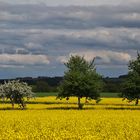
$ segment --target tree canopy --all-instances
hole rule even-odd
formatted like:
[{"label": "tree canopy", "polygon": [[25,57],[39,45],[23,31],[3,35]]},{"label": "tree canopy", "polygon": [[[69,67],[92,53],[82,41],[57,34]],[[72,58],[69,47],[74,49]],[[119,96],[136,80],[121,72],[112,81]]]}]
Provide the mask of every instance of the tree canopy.
[{"label": "tree canopy", "polygon": [[128,65],[129,69],[128,78],[126,80],[124,84],[123,91],[122,95],[124,99],[128,99],[129,101],[130,102],[134,100],[136,101],[136,105],[138,104],[140,97],[140,54],[138,53],[137,52],[137,56],[136,60],[134,60],[130,61],[129,66]]},{"label": "tree canopy", "polygon": [[89,99],[95,99],[98,103],[99,99],[99,93],[101,89],[102,86],[101,77],[100,75],[96,73],[96,71],[94,63],[94,59],[90,62],[86,61],[83,57],[77,56],[71,56],[69,60],[65,65],[67,67],[67,71],[65,73],[64,78],[60,85],[59,90],[58,98],[62,99],[63,98],[69,99],[69,97],[74,96],[78,97],[78,106],[80,110],[82,108],[82,104],[80,103],[80,99],[84,97],[86,97],[87,101]]},{"label": "tree canopy", "polygon": [[0,85],[0,96],[3,98],[11,99],[10,100],[12,104],[13,109],[14,108],[14,104],[16,103],[19,104],[20,107],[24,108],[25,106],[24,97],[30,98],[31,96],[32,98],[33,93],[31,87],[27,85],[28,84],[24,82],[20,82],[19,80],[12,80],[14,81],[10,81],[3,83],[5,84]]}]

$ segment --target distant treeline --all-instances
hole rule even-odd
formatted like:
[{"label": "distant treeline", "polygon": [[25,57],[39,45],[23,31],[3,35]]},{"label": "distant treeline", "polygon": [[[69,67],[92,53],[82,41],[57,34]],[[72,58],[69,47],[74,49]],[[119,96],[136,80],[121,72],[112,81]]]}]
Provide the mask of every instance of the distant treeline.
[{"label": "distant treeline", "polygon": [[[34,92],[57,92],[57,88],[62,80],[63,80],[63,77],[39,77],[35,78],[29,77],[26,77],[22,78],[15,78],[23,82],[27,82],[30,86],[32,86]],[[128,75],[122,75],[124,76],[120,76],[117,78],[111,78],[109,77],[103,78],[104,85],[103,86],[103,92],[117,92],[117,93],[121,92],[122,88],[122,84],[124,80],[127,76]],[[4,81],[14,80],[16,79],[0,79],[0,82],[1,84],[5,82]]]},{"label": "distant treeline", "polygon": [[103,78],[104,84],[103,88],[103,92],[107,92],[118,93],[122,92],[122,86],[124,82],[125,78],[127,78],[127,75],[122,75],[124,76],[121,76],[117,78],[112,78],[106,77],[108,78]]}]

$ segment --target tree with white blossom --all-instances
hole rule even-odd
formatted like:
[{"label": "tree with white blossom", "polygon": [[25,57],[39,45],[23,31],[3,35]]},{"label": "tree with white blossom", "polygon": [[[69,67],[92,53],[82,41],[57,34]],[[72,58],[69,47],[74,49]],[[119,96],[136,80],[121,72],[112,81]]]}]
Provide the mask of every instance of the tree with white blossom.
[{"label": "tree with white blossom", "polygon": [[28,100],[30,98],[32,97],[34,93],[33,94],[32,89],[31,87],[27,85],[28,84],[24,82],[20,82],[19,80],[12,80],[14,81],[10,81],[3,83],[5,84],[0,85],[0,97],[4,99],[7,98],[5,99],[10,99],[12,106],[14,109],[14,104],[18,104],[21,108],[25,108],[26,106],[25,102],[25,98],[26,96]]}]

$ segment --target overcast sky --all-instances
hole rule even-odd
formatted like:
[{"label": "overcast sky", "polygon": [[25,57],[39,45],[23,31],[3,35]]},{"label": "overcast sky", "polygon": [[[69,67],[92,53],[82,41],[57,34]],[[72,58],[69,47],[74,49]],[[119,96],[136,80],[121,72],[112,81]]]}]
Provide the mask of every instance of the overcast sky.
[{"label": "overcast sky", "polygon": [[86,60],[90,61],[96,56],[96,63],[97,71],[104,76],[108,76],[113,77],[128,73],[127,65],[131,59],[135,59],[137,52],[140,48],[140,1],[138,0],[88,0],[17,0],[0,0],[0,78],[11,78],[27,76],[31,76],[35,77],[40,76],[63,76],[65,68],[63,63],[67,61],[71,55],[77,55],[84,56]]}]

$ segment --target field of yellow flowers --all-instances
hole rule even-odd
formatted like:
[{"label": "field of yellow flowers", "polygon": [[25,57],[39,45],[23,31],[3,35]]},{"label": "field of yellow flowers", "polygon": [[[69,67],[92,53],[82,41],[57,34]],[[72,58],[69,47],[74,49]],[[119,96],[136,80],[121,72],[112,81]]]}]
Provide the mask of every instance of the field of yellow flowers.
[{"label": "field of yellow flowers", "polygon": [[104,98],[100,103],[96,105],[93,101],[89,102],[84,108],[83,110],[77,110],[77,99],[75,98],[70,99],[70,101],[61,100],[55,100],[55,97],[47,97],[41,98],[32,99],[28,105],[26,110],[19,110],[17,106],[13,111],[10,104],[0,104],[0,140],[140,140],[140,106],[134,106],[134,103],[129,104],[126,102],[122,102],[121,98]]}]

